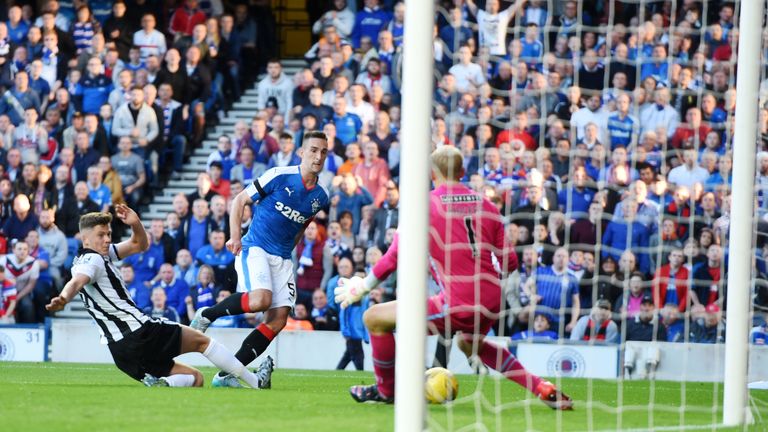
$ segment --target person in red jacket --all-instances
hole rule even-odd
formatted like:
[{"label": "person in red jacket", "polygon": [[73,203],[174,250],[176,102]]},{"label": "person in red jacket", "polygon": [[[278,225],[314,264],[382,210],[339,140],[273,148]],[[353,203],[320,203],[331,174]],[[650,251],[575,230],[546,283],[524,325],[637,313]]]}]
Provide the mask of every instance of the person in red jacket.
[{"label": "person in red jacket", "polygon": [[528,124],[528,115],[526,111],[518,111],[515,115],[513,126],[499,133],[496,139],[496,147],[505,142],[511,142],[515,140],[519,140],[523,142],[527,150],[534,151],[537,149],[538,145],[532,136],[527,132]]},{"label": "person in red jacket", "polygon": [[671,146],[676,149],[685,149],[692,148],[697,150],[705,146],[706,136],[712,129],[707,125],[702,123],[702,113],[699,108],[693,107],[686,112],[686,122],[678,127],[675,132],[670,141]]},{"label": "person in red jacket", "polygon": [[323,250],[325,242],[323,236],[321,235],[315,222],[310,222],[307,226],[302,240],[296,245],[297,270],[296,286],[297,284],[297,303],[303,303],[309,312],[312,308],[312,296],[314,291],[321,287],[321,282],[324,276],[323,255]]},{"label": "person in red jacket", "polygon": [[653,298],[656,308],[660,310],[668,303],[673,304],[677,304],[678,309],[681,313],[686,311],[690,302],[689,297],[689,270],[683,265],[684,259],[683,250],[679,248],[675,248],[669,254],[669,263],[660,267],[657,271],[653,280]]},{"label": "person in red jacket", "polygon": [[205,24],[207,18],[205,14],[198,6],[198,0],[186,0],[184,5],[178,7],[172,15],[169,30],[176,40],[184,36],[191,36],[194,28],[197,24]]}]

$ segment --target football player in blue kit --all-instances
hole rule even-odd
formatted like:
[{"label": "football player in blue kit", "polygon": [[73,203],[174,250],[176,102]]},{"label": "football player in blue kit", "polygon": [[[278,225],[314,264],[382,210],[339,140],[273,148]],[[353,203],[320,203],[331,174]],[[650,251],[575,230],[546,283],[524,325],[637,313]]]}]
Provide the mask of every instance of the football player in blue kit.
[{"label": "football player in blue kit", "polygon": [[[329,193],[318,181],[318,176],[323,169],[329,146],[325,134],[319,131],[305,133],[300,153],[301,165],[271,168],[234,198],[230,215],[230,239],[225,246],[236,256],[235,265],[238,281],[238,292],[212,307],[199,309],[189,326],[203,332],[219,317],[254,312],[265,312],[265,321],[246,337],[235,357],[247,366],[267,349],[272,340],[283,328],[296,301],[296,288],[291,254],[298,240],[302,238],[305,229],[315,215],[329,204]],[[214,377],[212,385],[222,387],[241,387],[237,378],[222,371]],[[241,226],[243,207],[254,205],[252,222],[245,237],[241,237]],[[273,369],[273,360],[268,356],[260,368]]]}]

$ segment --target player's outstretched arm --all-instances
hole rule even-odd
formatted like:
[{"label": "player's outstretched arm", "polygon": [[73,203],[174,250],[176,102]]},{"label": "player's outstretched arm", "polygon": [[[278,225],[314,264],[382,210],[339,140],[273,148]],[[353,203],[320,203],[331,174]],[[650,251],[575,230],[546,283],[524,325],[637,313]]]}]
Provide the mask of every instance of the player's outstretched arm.
[{"label": "player's outstretched arm", "polygon": [[510,12],[509,17],[512,18],[518,14],[524,5],[526,1],[527,0],[517,0],[513,5],[509,6],[507,10]]},{"label": "player's outstretched arm", "polygon": [[123,204],[118,204],[114,207],[117,218],[130,227],[132,231],[131,237],[127,240],[119,243],[115,245],[117,249],[117,255],[121,260],[131,255],[145,251],[149,248],[149,240],[145,229],[138,215],[130,208]]},{"label": "player's outstretched arm", "polygon": [[246,191],[241,191],[233,200],[230,215],[230,239],[226,242],[226,246],[229,251],[235,255],[239,254],[242,248],[241,237],[242,239],[242,232],[241,227],[244,207],[247,205],[252,205],[253,201]]},{"label": "player's outstretched arm", "polygon": [[90,282],[90,277],[80,273],[75,273],[72,278],[65,286],[59,295],[51,299],[50,303],[45,307],[49,311],[54,312],[62,310],[65,306],[86,284]]}]

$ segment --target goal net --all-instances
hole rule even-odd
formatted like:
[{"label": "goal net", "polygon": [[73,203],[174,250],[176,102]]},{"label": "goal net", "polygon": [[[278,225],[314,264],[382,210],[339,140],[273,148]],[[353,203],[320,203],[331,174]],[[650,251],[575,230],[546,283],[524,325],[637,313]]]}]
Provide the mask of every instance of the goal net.
[{"label": "goal net", "polygon": [[[430,337],[426,363],[445,366],[461,375],[459,397],[452,403],[428,409],[427,427],[433,430],[661,430],[708,429],[722,423],[726,325],[749,319],[749,382],[768,381],[767,342],[768,278],[766,229],[768,206],[768,86],[763,65],[760,71],[755,190],[753,219],[731,220],[740,1],[559,1],[553,0],[489,1],[441,1],[436,10],[432,147],[455,146],[464,154],[462,182],[494,203],[505,223],[505,247],[495,257],[503,275],[500,307],[480,305],[473,310],[478,334],[489,317],[495,322],[485,338],[515,354],[513,361],[499,351],[494,365],[476,337],[467,358],[458,347],[458,338]],[[728,287],[729,228],[736,223],[751,226],[749,287]],[[536,389],[514,384],[520,372],[509,365],[517,361],[531,374],[548,380],[575,401],[575,412],[553,412],[539,401]],[[467,222],[467,238],[431,229],[451,249],[473,241],[473,231],[484,228]],[[749,290],[750,310],[729,310],[726,299],[729,288]],[[476,299],[483,299],[483,254],[477,253]],[[758,418],[767,401],[755,393],[749,399]],[[431,331],[457,325],[448,317]],[[436,294],[445,287],[438,280],[429,294]],[[440,271],[452,276],[450,259]],[[505,272],[516,258],[516,270]],[[447,219],[466,217],[448,212]]]}]

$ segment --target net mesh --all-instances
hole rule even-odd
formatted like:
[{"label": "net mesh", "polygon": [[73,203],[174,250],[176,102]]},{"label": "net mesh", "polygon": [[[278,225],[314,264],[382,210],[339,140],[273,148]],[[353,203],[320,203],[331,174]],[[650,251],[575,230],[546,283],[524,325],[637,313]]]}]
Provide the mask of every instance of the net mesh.
[{"label": "net mesh", "polygon": [[[509,430],[513,425],[531,430],[708,429],[720,424],[727,292],[728,227],[731,222],[753,224],[752,310],[730,314],[753,322],[752,343],[765,342],[766,278],[765,245],[768,175],[768,110],[763,108],[768,97],[764,66],[761,71],[755,218],[751,221],[729,221],[737,57],[739,1],[576,1],[534,0],[514,2],[446,2],[437,8],[435,50],[436,88],[432,146],[455,145],[464,154],[465,183],[495,203],[505,221],[505,253],[499,259],[502,270],[514,249],[520,264],[517,270],[503,277],[502,309],[475,315],[494,318],[493,342],[511,348],[526,368],[540,372],[573,398],[584,415],[574,422],[562,411],[543,417],[535,393],[514,393],[504,376],[483,365],[477,340],[466,364],[449,347],[453,339],[440,336],[434,365],[445,364],[481,375],[476,388],[462,388],[455,403],[431,410],[427,425],[434,430]],[[475,421],[466,422],[460,413],[468,405],[474,407]],[[750,378],[759,380],[765,374],[753,366]],[[614,350],[613,357],[602,357],[604,346]],[[548,346],[546,350],[531,350],[531,345]]]}]

